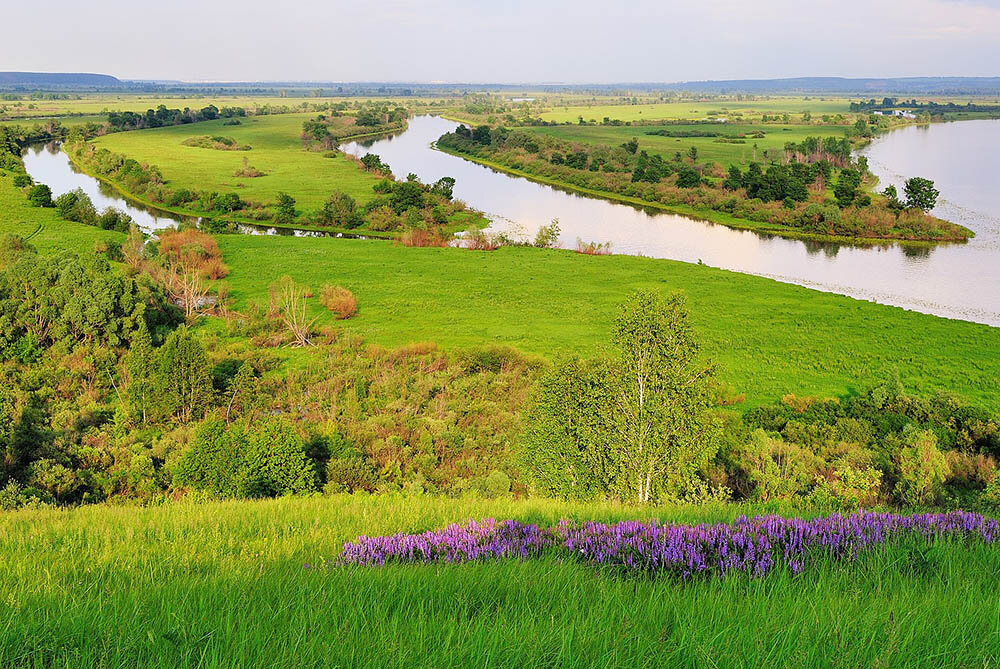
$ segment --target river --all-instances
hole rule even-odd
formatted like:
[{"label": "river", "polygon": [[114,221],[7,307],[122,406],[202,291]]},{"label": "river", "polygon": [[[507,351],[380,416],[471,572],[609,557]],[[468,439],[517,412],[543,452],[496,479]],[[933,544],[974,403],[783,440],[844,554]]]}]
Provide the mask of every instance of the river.
[{"label": "river", "polygon": [[[387,138],[341,145],[341,149],[357,155],[377,153],[401,179],[412,172],[428,183],[446,175],[456,178],[455,196],[489,215],[495,229],[532,237],[538,227],[558,218],[564,247],[574,247],[578,238],[590,242],[611,242],[612,252],[696,262],[942,316],[1000,326],[1000,192],[995,183],[1000,167],[1000,121],[968,121],[900,129],[878,139],[864,150],[872,170],[884,183],[901,184],[903,175],[931,177],[943,194],[934,213],[975,230],[977,237],[966,244],[860,246],[785,239],[580,195],[499,172],[433,149],[432,142],[458,124],[438,117],[422,116],[411,119],[408,130]],[[78,187],[88,193],[99,209],[109,205],[125,210],[148,232],[176,223],[176,217],[125,200],[115,190],[76,170],[55,144],[30,147],[24,154],[25,167],[36,181],[50,185],[55,196]],[[251,233],[316,235],[310,232],[243,227]]]},{"label": "river", "polygon": [[923,312],[1000,326],[1000,190],[993,184],[1000,169],[1000,121],[971,121],[901,129],[878,139],[864,151],[874,172],[886,183],[898,181],[900,174],[933,178],[943,194],[936,213],[973,229],[978,236],[968,243],[921,246],[892,244],[869,246],[790,240],[584,196],[502,173],[433,149],[432,142],[458,125],[441,117],[423,116],[411,119],[408,130],[394,137],[342,145],[341,149],[357,155],[377,153],[401,179],[411,172],[427,183],[446,175],[456,178],[455,196],[492,217],[495,229],[533,235],[537,228],[558,217],[564,247],[574,247],[577,240],[611,243],[613,252],[697,262]]}]

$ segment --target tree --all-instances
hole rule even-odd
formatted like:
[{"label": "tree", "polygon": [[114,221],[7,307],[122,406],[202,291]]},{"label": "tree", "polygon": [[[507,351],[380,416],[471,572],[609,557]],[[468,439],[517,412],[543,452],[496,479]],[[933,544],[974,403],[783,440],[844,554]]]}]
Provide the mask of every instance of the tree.
[{"label": "tree", "polygon": [[696,146],[691,146],[688,151],[688,156],[693,164],[697,159],[698,151]]},{"label": "tree", "polygon": [[452,177],[445,176],[436,181],[429,190],[433,193],[441,196],[448,200],[452,200],[456,180]]},{"label": "tree", "polygon": [[297,285],[290,276],[285,275],[280,278],[278,282],[270,286],[270,308],[278,317],[286,327],[293,338],[293,346],[305,346],[311,344],[312,327],[315,322],[316,318],[308,318],[306,310],[306,291]]},{"label": "tree", "polygon": [[861,175],[855,170],[851,169],[843,169],[840,174],[837,183],[834,188],[834,195],[840,208],[845,208],[851,205],[856,198],[861,179]]},{"label": "tree", "polygon": [[184,327],[170,334],[158,353],[156,363],[155,386],[158,394],[157,399],[162,417],[172,417],[183,423],[201,418],[211,401],[213,389],[210,366],[204,349],[194,336]]},{"label": "tree", "polygon": [[647,503],[655,497],[677,497],[691,484],[698,470],[713,455],[714,439],[707,411],[710,407],[709,381],[713,372],[712,367],[698,362],[699,349],[692,332],[683,298],[676,294],[665,300],[654,291],[636,291],[622,306],[614,326],[614,342],[619,352],[612,364],[614,389],[610,417],[614,436],[611,442],[615,487],[622,498]]},{"label": "tree", "polygon": [[925,212],[934,208],[940,193],[934,186],[934,182],[928,179],[919,177],[914,177],[906,180],[904,186],[904,192],[906,196],[906,207],[919,209]]},{"label": "tree", "polygon": [[126,395],[128,403],[128,411],[134,418],[140,418],[143,423],[147,421],[147,411],[152,407],[155,391],[150,382],[154,378],[157,367],[157,359],[148,330],[144,322],[140,322],[139,328],[133,336],[129,350],[125,358],[125,365],[128,377],[128,385],[126,389]]},{"label": "tree", "polygon": [[634,137],[630,140],[622,144],[621,147],[625,149],[629,154],[635,155],[638,149],[638,143],[637,138]]},{"label": "tree", "polygon": [[930,431],[911,428],[903,433],[908,445],[899,452],[898,459],[900,478],[897,487],[897,492],[904,503],[911,505],[926,505],[935,502],[940,494],[943,483],[951,472],[949,464],[943,453],[939,450],[937,437]]},{"label": "tree", "polygon": [[275,219],[281,222],[288,222],[293,221],[297,213],[295,207],[296,203],[294,198],[288,194],[283,192],[278,192],[275,206],[276,214]]},{"label": "tree", "polygon": [[29,189],[27,196],[29,202],[32,206],[49,208],[54,206],[52,198],[52,193],[50,187],[44,184],[36,184]]}]

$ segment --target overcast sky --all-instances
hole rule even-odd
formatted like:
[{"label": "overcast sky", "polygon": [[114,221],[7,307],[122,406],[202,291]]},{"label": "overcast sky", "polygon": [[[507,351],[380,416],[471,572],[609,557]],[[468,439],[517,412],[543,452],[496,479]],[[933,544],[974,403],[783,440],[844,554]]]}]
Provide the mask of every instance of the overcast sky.
[{"label": "overcast sky", "polygon": [[0,70],[98,72],[125,78],[243,81],[266,80],[610,83],[808,76],[1000,76],[1000,0],[626,0],[377,0],[172,0],[152,5],[131,0],[44,0],[40,2],[4,2],[0,12],[5,26]]}]

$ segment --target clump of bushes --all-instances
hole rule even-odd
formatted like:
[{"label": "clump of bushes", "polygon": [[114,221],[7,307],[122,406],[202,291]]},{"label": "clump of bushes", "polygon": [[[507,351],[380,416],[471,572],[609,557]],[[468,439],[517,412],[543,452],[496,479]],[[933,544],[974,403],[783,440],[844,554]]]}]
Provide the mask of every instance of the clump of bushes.
[{"label": "clump of bushes", "polygon": [[336,286],[329,284],[324,284],[321,289],[319,298],[321,303],[334,314],[336,318],[342,320],[350,318],[357,314],[357,303],[356,299],[351,291],[340,286]]},{"label": "clump of bushes", "polygon": [[252,147],[249,145],[240,145],[234,138],[226,136],[214,136],[205,135],[188,138],[182,141],[182,145],[216,150],[231,151],[249,151]]}]

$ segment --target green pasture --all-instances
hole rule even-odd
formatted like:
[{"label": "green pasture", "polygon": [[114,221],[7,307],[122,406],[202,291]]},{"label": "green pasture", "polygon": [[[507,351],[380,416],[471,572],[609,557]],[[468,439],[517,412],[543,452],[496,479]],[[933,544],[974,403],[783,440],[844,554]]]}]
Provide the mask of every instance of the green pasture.
[{"label": "green pasture", "polygon": [[720,377],[746,396],[748,406],[777,400],[786,393],[827,396],[867,388],[897,369],[906,387],[922,394],[948,389],[980,405],[1000,409],[1000,329],[912,312],[753,276],[679,262],[628,256],[589,256],[569,252],[507,247],[490,253],[451,248],[409,248],[378,241],[276,237],[222,236],[218,238],[231,274],[226,278],[238,309],[253,301],[266,304],[269,285],[285,273],[317,292],[324,283],[343,285],[353,291],[359,302],[359,315],[347,321],[334,321],[313,298],[311,308],[322,322],[360,335],[374,343],[391,346],[430,340],[447,348],[491,344],[507,345],[551,358],[567,351],[593,356],[608,340],[616,307],[631,290],[641,287],[686,293],[694,324],[707,355],[720,364]]},{"label": "green pasture", "polygon": [[[809,136],[823,137],[828,136],[843,137],[846,129],[840,126],[820,125],[791,125],[761,124],[751,125],[724,123],[652,126],[583,126],[575,125],[523,128],[525,130],[567,141],[585,144],[618,146],[634,137],[639,141],[639,149],[654,154],[659,154],[669,160],[679,151],[686,160],[689,149],[693,146],[698,149],[698,162],[714,161],[726,167],[732,164],[745,165],[752,161],[765,162],[764,151],[768,151],[772,157],[778,155],[787,142],[799,143]],[[674,132],[694,131],[699,132],[717,132],[727,136],[745,134],[742,144],[717,141],[719,137],[671,137],[647,134],[659,130]],[[764,138],[756,139],[748,135],[758,131],[764,132]]]},{"label": "green pasture", "polygon": [[58,215],[55,209],[31,207],[21,189],[14,188],[11,173],[0,170],[0,234],[14,234],[25,238],[41,252],[55,253],[63,250],[90,251],[98,241],[125,239],[123,234],[63,220]]},{"label": "green pasture", "polygon": [[[282,114],[241,119],[241,124],[228,126],[221,120],[106,135],[93,140],[94,145],[158,166],[171,189],[205,190],[237,193],[242,198],[264,203],[273,202],[279,192],[287,192],[296,199],[298,207],[304,210],[315,210],[335,191],[346,192],[360,202],[366,202],[374,196],[372,187],[379,180],[342,156],[327,158],[320,152],[304,150],[300,138],[303,122],[314,114]],[[223,151],[183,145],[184,140],[205,135],[218,135],[234,138],[239,144],[253,147],[248,151]],[[244,159],[267,176],[253,178],[235,177],[234,172],[242,167]]]},{"label": "green pasture", "polygon": [[759,580],[741,576],[683,582],[670,577],[629,576],[555,558],[458,565],[342,568],[332,565],[344,542],[359,536],[425,530],[470,518],[497,517],[549,524],[563,517],[609,521],[643,516],[681,522],[730,521],[738,514],[764,511],[757,506],[632,508],[599,504],[580,506],[535,499],[526,501],[336,496],[201,504],[181,502],[146,508],[99,506],[62,510],[25,510],[0,514],[0,667],[28,667],[534,667],[804,667],[991,666],[1000,661],[1000,601],[994,592],[1000,559],[998,548],[943,540],[926,545],[915,541],[880,549],[853,562],[823,561],[796,577],[779,570]]}]

